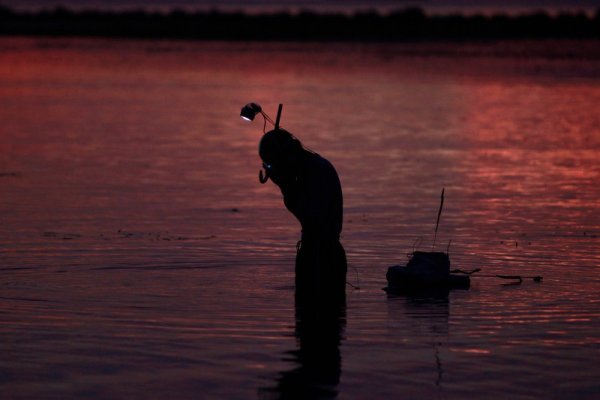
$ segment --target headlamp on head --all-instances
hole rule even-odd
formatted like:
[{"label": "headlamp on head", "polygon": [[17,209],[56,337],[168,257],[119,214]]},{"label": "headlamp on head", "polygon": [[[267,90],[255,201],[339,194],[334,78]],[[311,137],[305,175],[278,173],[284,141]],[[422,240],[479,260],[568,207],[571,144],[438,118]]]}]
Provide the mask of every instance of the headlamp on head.
[{"label": "headlamp on head", "polygon": [[241,113],[240,114],[241,118],[247,121],[253,121],[257,113],[262,113],[262,109],[261,106],[255,103],[248,103],[241,109]]}]

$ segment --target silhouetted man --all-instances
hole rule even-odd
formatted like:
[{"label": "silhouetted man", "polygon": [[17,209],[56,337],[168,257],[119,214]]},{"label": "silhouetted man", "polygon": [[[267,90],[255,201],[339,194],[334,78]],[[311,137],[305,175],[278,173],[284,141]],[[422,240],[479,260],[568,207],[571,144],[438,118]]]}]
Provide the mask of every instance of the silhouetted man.
[{"label": "silhouetted man", "polygon": [[285,206],[296,216],[302,227],[302,236],[298,246],[296,261],[296,299],[302,303],[306,301],[317,302],[322,306],[334,303],[345,302],[345,291],[347,264],[345,252],[339,240],[342,228],[343,210],[343,200],[341,186],[338,175],[331,163],[319,155],[305,148],[298,139],[285,130],[276,129],[266,133],[260,141],[259,153],[268,177],[281,189]]},{"label": "silhouetted man", "polygon": [[343,207],[342,191],[338,176],[331,163],[317,154],[303,147],[300,141],[284,129],[275,129],[265,134],[261,140],[259,150],[267,175],[282,191],[285,207],[296,216],[302,227],[302,238],[297,247],[296,268],[296,326],[295,333],[299,348],[293,352],[295,367],[280,374],[275,387],[259,389],[259,394],[266,398],[289,399],[332,399],[337,397],[341,368],[340,342],[345,325],[345,290],[347,266],[345,252],[338,239],[342,229]]}]

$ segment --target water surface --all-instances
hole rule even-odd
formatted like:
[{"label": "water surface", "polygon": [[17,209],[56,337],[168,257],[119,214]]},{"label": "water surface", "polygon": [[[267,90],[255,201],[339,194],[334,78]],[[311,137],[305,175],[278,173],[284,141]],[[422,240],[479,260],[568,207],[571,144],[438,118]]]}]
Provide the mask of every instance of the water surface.
[{"label": "water surface", "polygon": [[[287,393],[282,382],[308,386],[316,384],[302,327],[296,326],[293,296],[293,263],[300,226],[285,210],[276,187],[258,183],[257,143],[262,132],[262,123],[244,124],[237,115],[244,102],[257,101],[273,116],[279,102],[284,103],[282,125],[337,166],[345,193],[345,222],[342,240],[349,256],[349,281],[362,289],[349,289],[345,317],[329,330],[332,338],[324,352],[329,398],[594,398],[599,389],[600,182],[600,47],[597,42],[395,45],[210,43],[3,38],[0,42],[0,331],[0,392],[3,398],[272,398]],[[447,192],[436,249],[450,249],[453,268],[482,268],[485,274],[544,275],[544,282],[505,286],[496,279],[474,278],[471,289],[434,297],[387,296],[382,290],[388,265],[405,263],[412,248],[431,249],[441,187]]]}]

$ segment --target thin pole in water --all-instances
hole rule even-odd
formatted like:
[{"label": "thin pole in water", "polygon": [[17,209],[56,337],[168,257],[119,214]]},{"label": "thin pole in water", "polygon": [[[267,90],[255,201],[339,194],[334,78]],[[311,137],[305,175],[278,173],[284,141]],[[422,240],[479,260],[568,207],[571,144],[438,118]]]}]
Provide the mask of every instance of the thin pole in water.
[{"label": "thin pole in water", "polygon": [[434,239],[432,248],[432,252],[434,250],[437,237],[438,229],[441,215],[443,207],[444,201],[444,194],[445,188],[442,189],[441,197],[441,201],[437,217],[436,226],[434,235]]}]

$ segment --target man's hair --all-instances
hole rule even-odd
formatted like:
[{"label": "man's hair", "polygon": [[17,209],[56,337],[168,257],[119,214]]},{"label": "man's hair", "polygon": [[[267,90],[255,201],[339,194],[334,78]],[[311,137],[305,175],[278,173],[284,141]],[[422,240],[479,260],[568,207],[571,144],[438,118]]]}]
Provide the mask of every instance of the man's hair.
[{"label": "man's hair", "polygon": [[288,159],[303,150],[305,150],[301,142],[297,138],[287,131],[282,129],[275,129],[264,134],[259,143],[259,155],[263,161],[268,164],[278,164]]}]

